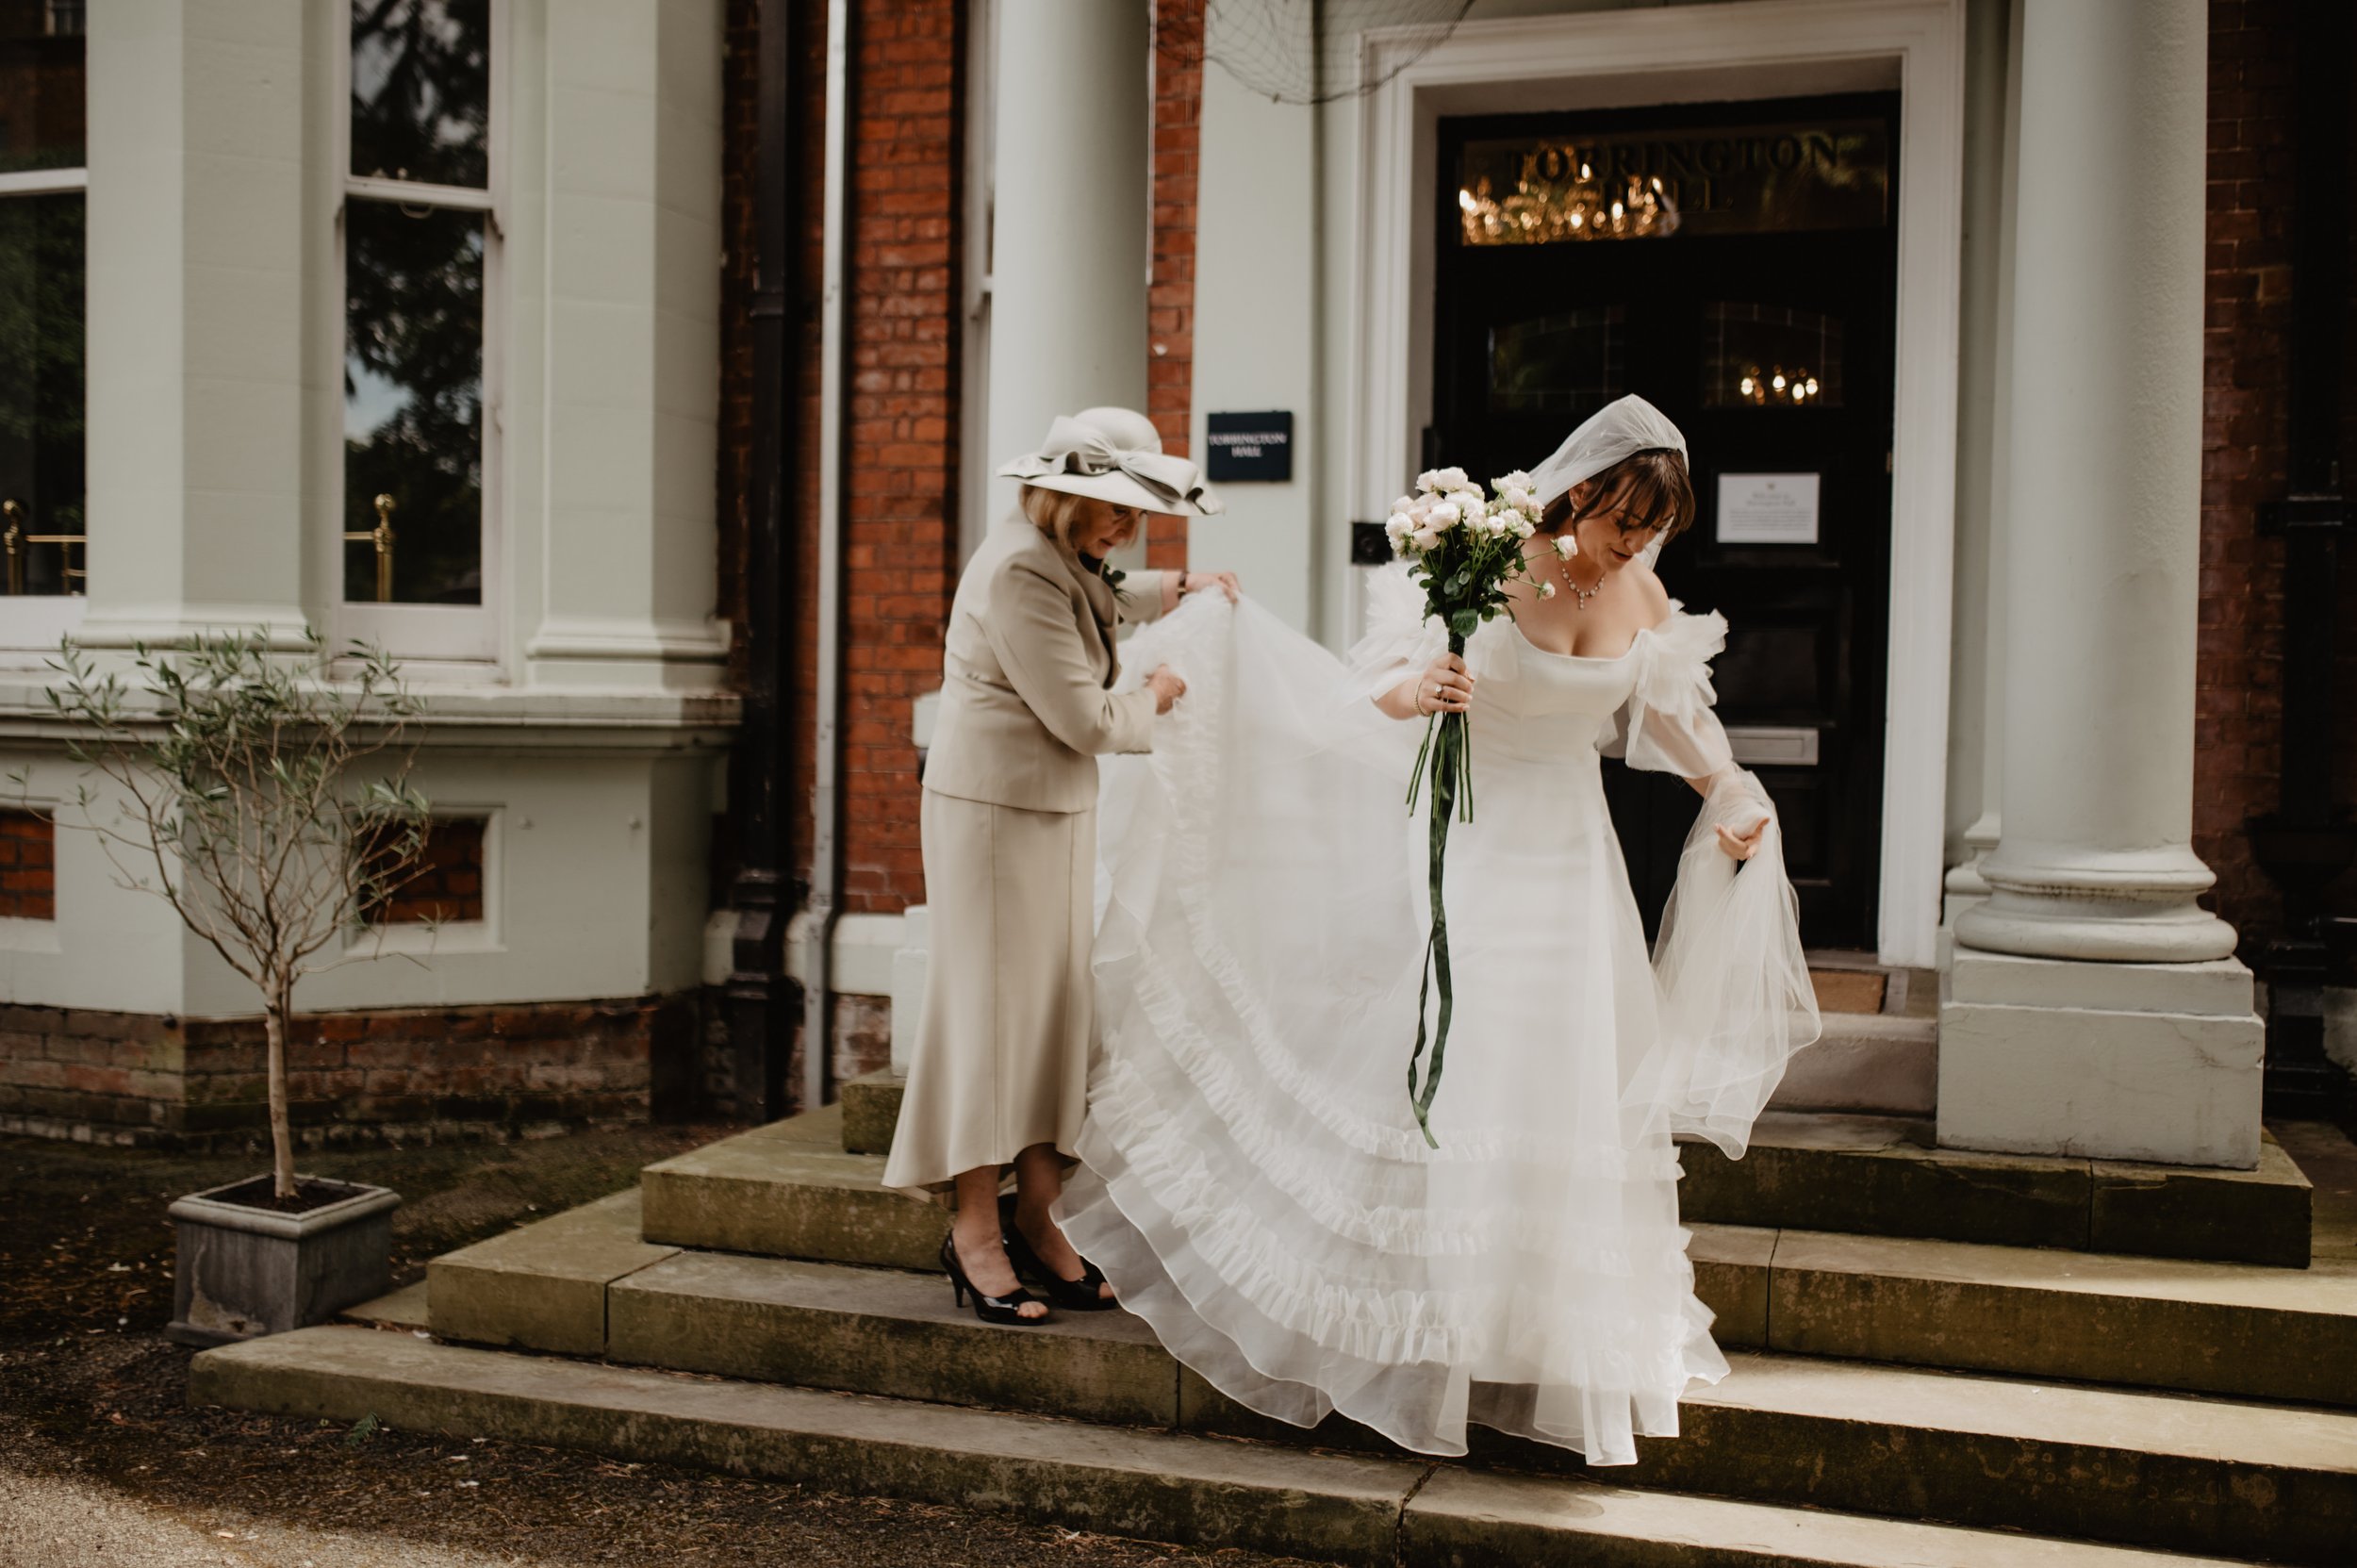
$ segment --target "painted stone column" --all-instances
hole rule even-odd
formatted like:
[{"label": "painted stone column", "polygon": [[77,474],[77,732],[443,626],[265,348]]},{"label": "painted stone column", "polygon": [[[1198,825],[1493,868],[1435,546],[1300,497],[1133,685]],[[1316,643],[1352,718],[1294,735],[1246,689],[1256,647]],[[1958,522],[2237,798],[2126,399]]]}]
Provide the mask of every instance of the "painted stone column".
[{"label": "painted stone column", "polygon": [[290,0],[241,7],[97,7],[90,16],[87,337],[89,596],[80,639],[115,649],[223,627],[265,628],[281,646],[294,647],[305,623],[304,389],[312,362],[304,316],[306,226],[328,221],[305,207],[305,14]]},{"label": "painted stone column", "polygon": [[1959,916],[1941,1045],[1940,1141],[1964,1147],[2249,1167],[2258,1156],[2261,1031],[2231,927],[2195,903],[2214,878],[2190,849],[2202,352],[2207,9],[2200,0],[2026,0],[2020,39],[2020,155],[2015,228],[2006,553],[2000,585],[2006,633],[2002,836],[1980,864],[1990,896]]},{"label": "painted stone column", "polygon": [[[1147,6],[1082,0],[1003,0],[998,19],[988,429],[990,465],[1037,448],[1054,417],[1096,404],[1146,407],[1147,248],[1149,236],[1148,80],[1150,47]],[[993,479],[990,517],[995,520],[1014,504],[1017,487],[1013,480]]]},{"label": "painted stone column", "polygon": [[545,478],[545,521],[527,577],[537,579],[538,595],[523,600],[529,683],[636,691],[713,689],[723,684],[728,633],[711,615],[717,540],[713,484],[717,416],[711,390],[718,372],[722,19],[717,0],[569,0],[544,8],[543,124],[530,128],[547,151],[546,189],[517,193],[538,210],[519,217],[547,248],[544,274],[519,280],[519,313],[539,313],[520,328],[545,357],[536,407],[519,407],[516,424],[536,426]]}]

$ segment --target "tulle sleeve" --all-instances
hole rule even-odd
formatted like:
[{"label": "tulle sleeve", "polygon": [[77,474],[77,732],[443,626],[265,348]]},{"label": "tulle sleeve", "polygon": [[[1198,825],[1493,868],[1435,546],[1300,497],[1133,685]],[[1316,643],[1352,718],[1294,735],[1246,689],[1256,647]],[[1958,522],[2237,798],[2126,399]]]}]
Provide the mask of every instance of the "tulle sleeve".
[{"label": "tulle sleeve", "polygon": [[1713,709],[1716,698],[1710,678],[1710,662],[1725,647],[1726,622],[1717,612],[1697,616],[1685,613],[1673,600],[1669,619],[1640,635],[1632,652],[1639,666],[1633,692],[1599,742],[1608,755],[1624,756],[1631,767],[1694,779],[1713,778],[1734,767],[1730,747]]},{"label": "tulle sleeve", "polygon": [[[1685,848],[1654,953],[1661,1029],[1624,1091],[1624,1109],[1639,1122],[1665,1116],[1673,1131],[1699,1135],[1738,1158],[1792,1055],[1820,1037],[1821,1022],[1799,936],[1797,899],[1788,881],[1774,808],[1756,776],[1735,766],[1724,732],[1714,712],[1708,661],[1724,647],[1725,622],[1720,615],[1689,616],[1673,607],[1671,619],[1640,636],[1640,664],[1635,687],[1616,728],[1630,765],[1709,783]],[[1754,858],[1739,865],[1718,845],[1718,827],[1745,834],[1764,819],[1767,824]]]},{"label": "tulle sleeve", "polygon": [[1351,699],[1372,701],[1393,688],[1411,672],[1425,668],[1446,648],[1446,634],[1440,621],[1426,616],[1426,595],[1410,577],[1406,563],[1393,563],[1366,576],[1367,621],[1365,634],[1348,653],[1346,692]]}]

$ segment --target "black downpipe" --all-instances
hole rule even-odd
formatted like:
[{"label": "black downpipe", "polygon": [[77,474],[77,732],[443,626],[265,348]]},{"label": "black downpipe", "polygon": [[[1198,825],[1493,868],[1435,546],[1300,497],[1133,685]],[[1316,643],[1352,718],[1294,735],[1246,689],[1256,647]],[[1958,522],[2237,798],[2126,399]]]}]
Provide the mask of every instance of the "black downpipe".
[{"label": "black downpipe", "polygon": [[750,314],[753,333],[751,441],[747,485],[744,583],[746,677],[730,792],[740,862],[729,897],[736,923],[725,999],[737,1120],[758,1125],[787,1114],[787,1064],[802,1007],[800,986],[784,972],[783,939],[787,919],[805,895],[790,863],[792,840],[787,807],[793,765],[792,725],[787,701],[792,618],[800,602],[799,558],[785,527],[795,473],[790,376],[796,245],[802,192],[791,120],[794,0],[759,0],[756,169],[754,178],[756,268]]},{"label": "black downpipe", "polygon": [[2337,553],[2349,513],[2337,456],[2349,256],[2348,84],[2357,62],[2349,0],[2302,0],[2298,11],[2288,455],[2289,494],[2261,511],[2261,529],[2284,538],[2284,646],[2279,809],[2250,822],[2255,858],[2282,890],[2286,926],[2261,957],[2269,995],[2265,1098],[2269,1114],[2329,1114],[2348,1102],[2349,1077],[2324,1051],[2324,990],[2332,970],[2332,936],[2351,923],[2332,918],[2327,889],[2357,858],[2357,828],[2334,798]]}]

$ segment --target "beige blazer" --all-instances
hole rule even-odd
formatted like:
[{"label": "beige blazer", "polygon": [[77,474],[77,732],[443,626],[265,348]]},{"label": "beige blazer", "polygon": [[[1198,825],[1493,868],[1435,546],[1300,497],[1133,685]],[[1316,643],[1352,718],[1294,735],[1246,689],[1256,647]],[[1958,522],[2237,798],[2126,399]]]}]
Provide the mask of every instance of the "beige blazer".
[{"label": "beige blazer", "polygon": [[1095,807],[1098,753],[1148,751],[1157,701],[1149,689],[1115,695],[1109,690],[1119,671],[1116,632],[1122,622],[1149,620],[1161,613],[1163,572],[1129,573],[1120,597],[1069,550],[1018,513],[998,523],[968,564],[955,591],[945,644],[943,696],[922,781],[926,788],[950,797],[1034,811],[1071,814]]}]

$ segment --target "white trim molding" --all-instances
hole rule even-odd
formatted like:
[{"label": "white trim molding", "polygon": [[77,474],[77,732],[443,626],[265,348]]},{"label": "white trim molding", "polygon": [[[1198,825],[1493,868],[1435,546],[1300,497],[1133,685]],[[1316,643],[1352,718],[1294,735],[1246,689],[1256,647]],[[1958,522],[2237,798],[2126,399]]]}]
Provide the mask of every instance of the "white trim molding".
[{"label": "white trim molding", "polygon": [[1891,565],[1878,945],[1883,963],[1929,967],[1935,959],[1942,884],[1953,586],[1965,115],[1965,0],[1751,0],[1470,23],[1402,67],[1395,57],[1422,46],[1418,35],[1372,32],[1360,37],[1361,74],[1383,83],[1362,100],[1352,315],[1357,326],[1347,462],[1353,517],[1377,517],[1417,467],[1419,431],[1429,421],[1436,124],[1442,115],[1560,110],[1897,89],[1901,95]]}]

